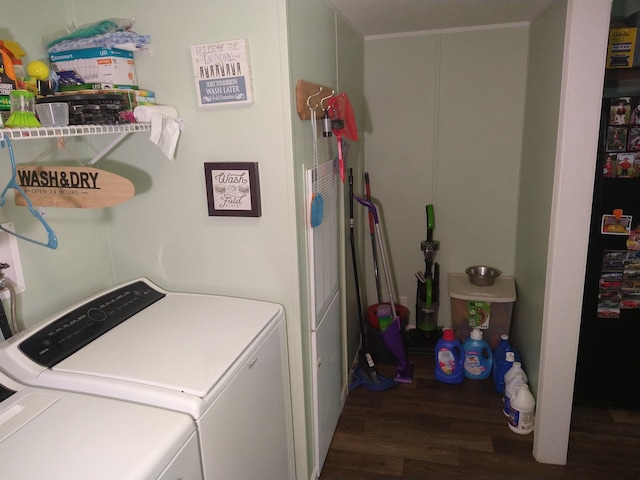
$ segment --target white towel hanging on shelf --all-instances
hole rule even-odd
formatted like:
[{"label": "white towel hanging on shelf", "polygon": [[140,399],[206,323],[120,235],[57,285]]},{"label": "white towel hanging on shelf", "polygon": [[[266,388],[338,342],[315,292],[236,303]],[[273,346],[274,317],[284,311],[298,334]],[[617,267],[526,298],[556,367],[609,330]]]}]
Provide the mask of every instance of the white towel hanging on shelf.
[{"label": "white towel hanging on shelf", "polygon": [[151,130],[150,141],[159,147],[169,160],[173,160],[179,136],[183,126],[183,120],[178,117],[178,113],[174,106],[162,105],[143,105],[137,106],[134,110],[134,116],[138,122],[151,123]]}]

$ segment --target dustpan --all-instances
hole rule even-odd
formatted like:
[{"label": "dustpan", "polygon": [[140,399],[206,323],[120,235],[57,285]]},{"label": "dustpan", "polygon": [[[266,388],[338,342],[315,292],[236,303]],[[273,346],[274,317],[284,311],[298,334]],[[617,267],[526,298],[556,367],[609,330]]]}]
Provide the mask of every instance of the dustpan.
[{"label": "dustpan", "polygon": [[329,99],[327,110],[331,119],[332,129],[334,135],[336,136],[338,149],[339,171],[342,182],[344,183],[345,177],[345,169],[342,143],[343,135],[347,138],[353,141],[358,141],[358,136],[354,113],[348,98],[347,94],[343,92]]}]

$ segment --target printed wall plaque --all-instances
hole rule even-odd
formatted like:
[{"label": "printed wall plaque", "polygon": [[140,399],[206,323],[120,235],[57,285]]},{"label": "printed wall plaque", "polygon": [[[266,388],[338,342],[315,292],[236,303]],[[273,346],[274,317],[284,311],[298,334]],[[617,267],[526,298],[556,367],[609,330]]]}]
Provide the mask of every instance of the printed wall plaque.
[{"label": "printed wall plaque", "polygon": [[214,43],[195,45],[191,46],[192,63],[198,101],[200,107],[240,104],[248,104],[253,102],[252,82],[248,43],[247,39],[241,39]]},{"label": "printed wall plaque", "polygon": [[218,163],[204,163],[209,216],[243,216],[256,217],[261,216],[261,204],[258,171],[258,164],[254,162],[218,162]]}]

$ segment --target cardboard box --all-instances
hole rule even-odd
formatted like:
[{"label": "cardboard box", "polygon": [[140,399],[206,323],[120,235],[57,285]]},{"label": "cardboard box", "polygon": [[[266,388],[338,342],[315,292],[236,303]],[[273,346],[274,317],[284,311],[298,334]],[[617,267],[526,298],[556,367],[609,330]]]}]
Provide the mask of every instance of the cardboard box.
[{"label": "cardboard box", "polygon": [[87,83],[103,83],[115,85],[137,86],[137,80],[134,61],[132,52],[118,49],[93,48],[52,53],[49,56],[52,69],[57,72],[73,70]]},{"label": "cardboard box", "polygon": [[479,328],[483,333],[483,339],[487,341],[493,350],[496,347],[502,334],[509,334],[513,306],[516,299],[515,281],[513,277],[505,276],[498,277],[492,286],[476,286],[470,282],[467,273],[453,273],[448,275],[448,284],[451,303],[451,321],[455,336],[459,341],[463,342],[468,338],[473,328]]},{"label": "cardboard box", "polygon": [[138,86],[124,85],[117,85],[106,83],[84,83],[80,84],[75,84],[71,85],[59,86],[58,91],[62,93],[67,92],[90,91],[110,90],[117,89],[123,89],[127,90],[134,89],[138,89]]},{"label": "cardboard box", "polygon": [[608,50],[607,57],[606,68],[631,68],[638,63],[635,59],[635,51],[637,27],[625,27],[623,28],[612,28],[609,32]]},{"label": "cardboard box", "polygon": [[0,110],[4,110],[6,111],[10,110],[10,93],[16,89],[15,77],[10,76],[10,72],[13,72],[10,56],[0,49]]}]

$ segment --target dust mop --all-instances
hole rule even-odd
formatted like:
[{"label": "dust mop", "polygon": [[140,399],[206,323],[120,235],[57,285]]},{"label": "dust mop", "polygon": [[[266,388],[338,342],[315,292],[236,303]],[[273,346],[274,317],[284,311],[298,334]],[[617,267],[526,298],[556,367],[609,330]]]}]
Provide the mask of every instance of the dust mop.
[{"label": "dust mop", "polygon": [[359,350],[357,364],[353,370],[354,381],[349,384],[349,391],[361,385],[369,390],[380,391],[385,390],[396,385],[394,381],[378,374],[372,357],[370,351],[367,338],[359,284],[354,232],[353,197],[353,176],[352,169],[349,169],[349,179],[350,215],[349,224],[351,250],[353,265],[357,303],[361,338],[361,346]]},{"label": "dust mop", "polygon": [[413,377],[414,364],[407,361],[403,340],[402,329],[402,323],[397,313],[395,306],[395,300],[388,266],[378,216],[377,209],[374,203],[354,195],[354,197],[358,202],[367,207],[373,216],[378,244],[380,257],[384,273],[389,296],[393,319],[391,323],[382,333],[382,337],[389,351],[395,356],[398,361],[394,381],[402,383],[412,383]]}]

